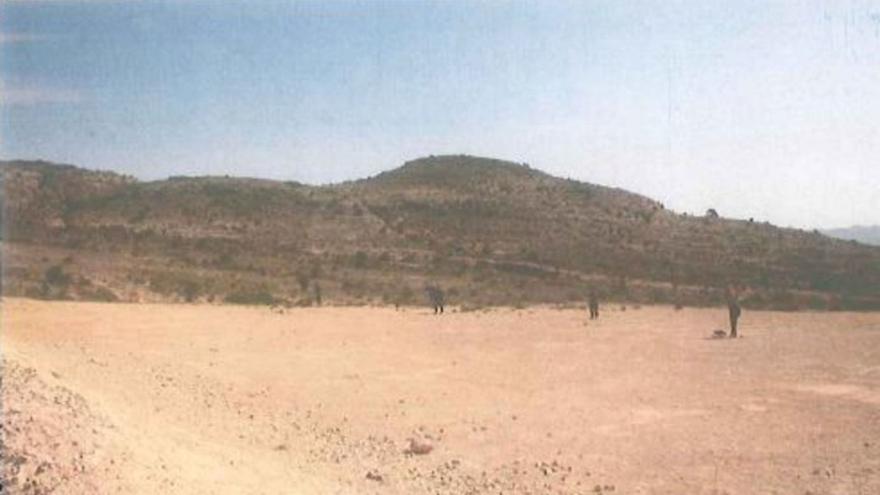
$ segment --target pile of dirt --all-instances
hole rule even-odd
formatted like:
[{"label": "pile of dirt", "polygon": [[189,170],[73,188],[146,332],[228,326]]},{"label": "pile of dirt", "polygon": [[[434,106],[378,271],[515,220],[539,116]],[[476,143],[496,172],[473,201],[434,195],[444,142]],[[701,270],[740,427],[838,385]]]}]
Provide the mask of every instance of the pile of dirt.
[{"label": "pile of dirt", "polygon": [[[81,396],[61,386],[51,385],[39,377],[35,369],[22,366],[6,357],[0,364],[2,368],[2,411],[0,431],[0,492],[33,495],[53,493],[106,493],[108,488],[105,483],[114,478],[112,457],[108,455],[106,430],[113,427],[109,422],[95,415]],[[99,470],[104,472],[100,475],[101,483],[97,483]]]}]

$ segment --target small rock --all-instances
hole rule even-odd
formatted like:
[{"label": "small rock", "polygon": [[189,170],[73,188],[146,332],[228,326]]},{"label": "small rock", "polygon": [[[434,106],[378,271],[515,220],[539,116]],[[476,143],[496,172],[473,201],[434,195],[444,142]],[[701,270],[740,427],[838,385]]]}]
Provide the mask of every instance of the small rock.
[{"label": "small rock", "polygon": [[410,438],[408,447],[404,452],[411,455],[425,455],[429,453],[433,450],[433,445],[426,441],[420,441],[414,438]]}]

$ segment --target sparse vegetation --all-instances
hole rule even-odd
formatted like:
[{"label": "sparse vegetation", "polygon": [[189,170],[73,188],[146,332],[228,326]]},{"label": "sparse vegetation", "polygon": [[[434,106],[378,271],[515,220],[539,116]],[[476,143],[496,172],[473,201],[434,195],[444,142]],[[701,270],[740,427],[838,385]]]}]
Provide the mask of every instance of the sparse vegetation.
[{"label": "sparse vegetation", "polygon": [[186,302],[194,302],[203,293],[203,285],[207,282],[192,274],[186,272],[170,271],[165,271],[154,274],[150,279],[149,287],[153,292],[177,298]]},{"label": "sparse vegetation", "polygon": [[45,270],[44,279],[48,285],[60,288],[66,288],[70,281],[71,280],[69,275],[65,273],[63,267],[60,265],[54,265]]},{"label": "sparse vegetation", "polygon": [[586,286],[595,286],[609,297],[626,301],[697,306],[720,303],[717,289],[733,281],[756,289],[755,306],[784,308],[807,307],[880,307],[880,248],[752,222],[678,215],[647,198],[619,190],[552,177],[537,170],[505,162],[465,156],[441,156],[416,160],[367,180],[321,187],[222,177],[183,178],[147,183],[108,173],[42,163],[8,162],[2,164],[9,217],[4,234],[9,248],[39,246],[52,252],[53,259],[69,258],[49,275],[48,264],[25,255],[8,260],[15,269],[7,271],[7,293],[83,298],[87,291],[64,285],[65,274],[81,272],[88,260],[102,259],[88,268],[107,283],[97,285],[126,298],[136,293],[121,285],[134,283],[130,275],[147,270],[149,276],[133,278],[154,297],[179,301],[202,301],[239,293],[243,287],[274,286],[267,294],[293,301],[313,299],[311,284],[320,276],[326,301],[338,304],[377,302],[411,304],[422,299],[407,293],[405,286],[420,287],[429,279],[463,289],[461,302],[478,306],[582,301]]},{"label": "sparse vegetation", "polygon": [[268,292],[264,291],[255,290],[253,291],[239,291],[231,293],[225,296],[224,301],[228,303],[247,305],[274,305],[281,302]]}]

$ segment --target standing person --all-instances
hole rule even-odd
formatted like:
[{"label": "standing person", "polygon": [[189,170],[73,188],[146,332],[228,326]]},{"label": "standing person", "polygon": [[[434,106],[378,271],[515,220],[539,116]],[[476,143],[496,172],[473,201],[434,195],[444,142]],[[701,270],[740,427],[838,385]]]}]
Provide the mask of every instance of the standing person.
[{"label": "standing person", "polygon": [[598,319],[599,315],[599,305],[598,298],[597,294],[595,290],[591,290],[588,297],[588,303],[590,315],[590,319]]},{"label": "standing person", "polygon": [[734,286],[729,286],[726,295],[727,303],[729,311],[730,327],[730,331],[729,338],[737,338],[738,334],[737,327],[739,318],[741,314],[741,309],[739,295],[737,290]]},{"label": "standing person", "polygon": [[439,287],[429,285],[425,287],[425,291],[432,305],[434,310],[434,314],[442,314],[444,311],[444,306],[445,300],[443,292]]},{"label": "standing person", "polygon": [[321,288],[318,282],[316,281],[313,286],[314,292],[314,299],[317,306],[321,306],[322,304],[322,293]]}]

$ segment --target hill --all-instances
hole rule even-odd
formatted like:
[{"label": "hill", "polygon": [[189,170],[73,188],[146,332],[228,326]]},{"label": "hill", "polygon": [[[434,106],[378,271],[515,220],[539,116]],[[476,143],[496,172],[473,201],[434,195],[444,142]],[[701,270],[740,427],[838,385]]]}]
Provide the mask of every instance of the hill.
[{"label": "hill", "polygon": [[828,229],[823,231],[826,235],[837,238],[847,240],[852,240],[863,243],[880,246],[880,226],[876,225],[872,226],[854,226],[846,228]]},{"label": "hill", "polygon": [[720,288],[732,283],[754,287],[751,306],[787,308],[880,308],[880,249],[819,234],[749,221],[676,214],[657,201],[618,189],[554,177],[524,165],[468,156],[442,156],[418,159],[371,178],[327,186],[227,177],[179,177],[146,183],[126,176],[40,162],[2,162],[6,214],[4,223],[5,289],[9,294],[86,299],[217,301],[260,303],[312,304],[319,290],[323,299],[335,303],[420,303],[425,282],[445,286],[451,302],[470,308],[482,305],[580,302],[588,288],[597,288],[608,298],[633,301],[708,304],[719,302]]}]

